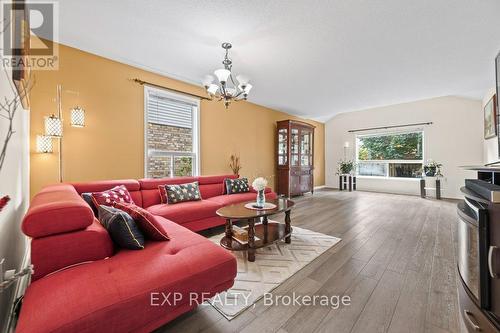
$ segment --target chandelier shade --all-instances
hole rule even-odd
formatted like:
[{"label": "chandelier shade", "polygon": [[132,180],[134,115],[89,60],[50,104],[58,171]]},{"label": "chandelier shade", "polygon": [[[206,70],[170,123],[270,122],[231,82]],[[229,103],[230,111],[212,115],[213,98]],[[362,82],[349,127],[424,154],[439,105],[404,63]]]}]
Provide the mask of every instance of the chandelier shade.
[{"label": "chandelier shade", "polygon": [[217,78],[218,79],[220,83],[224,83],[228,81],[227,80],[231,73],[229,70],[223,69],[219,69],[214,72],[214,73]]},{"label": "chandelier shade", "polygon": [[54,115],[50,115],[50,116],[45,117],[45,134],[46,136],[57,137],[61,137],[62,135],[63,130],[62,125],[62,120]]},{"label": "chandelier shade", "polygon": [[207,87],[207,92],[212,95],[215,95],[219,89],[219,87],[215,84],[209,84],[208,89]]},{"label": "chandelier shade", "polygon": [[227,109],[232,101],[246,100],[251,89],[250,79],[245,75],[240,74],[234,78],[232,71],[232,61],[228,56],[228,52],[233,46],[229,43],[223,43],[222,47],[225,51],[225,56],[222,62],[225,68],[218,69],[213,72],[218,81],[214,81],[214,77],[211,75],[206,75],[202,81],[203,85],[207,91],[208,95],[213,99],[217,99],[218,101],[222,101]]}]

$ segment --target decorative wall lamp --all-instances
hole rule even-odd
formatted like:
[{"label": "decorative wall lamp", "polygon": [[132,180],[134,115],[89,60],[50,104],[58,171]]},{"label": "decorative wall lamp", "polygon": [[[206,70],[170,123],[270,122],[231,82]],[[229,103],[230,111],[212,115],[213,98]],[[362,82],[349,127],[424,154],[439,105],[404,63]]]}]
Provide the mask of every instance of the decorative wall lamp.
[{"label": "decorative wall lamp", "polygon": [[[44,127],[45,131],[44,135],[37,135],[37,153],[53,153],[53,138],[58,139],[59,149],[58,148],[59,181],[63,183],[63,166],[62,168],[63,161],[62,157],[63,137],[62,99],[62,86],[57,84],[57,94],[56,98],[57,106],[57,115],[53,114],[44,118]],[[85,127],[85,110],[79,106],[77,106],[71,109],[71,120],[70,125],[73,127]]]},{"label": "decorative wall lamp", "polygon": [[37,135],[36,140],[36,151],[39,153],[52,153],[53,151],[52,137],[43,135]]}]

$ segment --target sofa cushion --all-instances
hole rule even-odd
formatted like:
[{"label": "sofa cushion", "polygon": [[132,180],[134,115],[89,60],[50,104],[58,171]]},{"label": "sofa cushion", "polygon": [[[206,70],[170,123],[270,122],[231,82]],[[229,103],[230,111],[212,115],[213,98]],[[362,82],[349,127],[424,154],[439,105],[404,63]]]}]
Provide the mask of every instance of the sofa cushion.
[{"label": "sofa cushion", "polygon": [[[222,206],[248,201],[256,201],[256,193],[251,191],[247,193],[240,193],[228,195],[223,195],[207,199],[208,201],[212,201]],[[276,199],[277,197],[276,193],[270,191],[266,193],[266,199]]]},{"label": "sofa cushion", "polygon": [[91,209],[85,202],[71,185],[63,184],[50,186],[50,190],[45,190],[34,196],[22,223],[22,231],[27,235],[34,238],[78,230],[82,230],[91,225],[94,219],[94,215]]},{"label": "sofa cushion", "polygon": [[113,243],[108,233],[96,218],[92,224],[83,230],[38,238],[34,238],[31,242],[31,263],[35,266],[32,282],[50,273],[75,265],[102,259],[112,256],[114,251]]},{"label": "sofa cushion", "polygon": [[164,241],[170,239],[167,232],[162,225],[155,216],[146,210],[133,204],[115,202],[114,205],[115,207],[124,211],[131,215],[136,222],[139,227],[143,232],[147,238],[158,241]]},{"label": "sofa cushion", "polygon": [[[172,237],[170,242],[147,242],[145,249],[141,251],[121,250],[114,256],[108,259],[69,269],[47,277],[30,285],[25,294],[17,329],[18,333],[45,332],[143,332],[152,331],[172,319],[171,313],[178,315],[197,305],[188,306],[190,296],[206,293],[204,297],[209,297],[232,286],[236,271],[236,260],[232,254],[218,245],[172,222],[161,220]],[[174,292],[181,296],[181,300],[154,306],[152,302],[156,296],[162,300],[162,295],[173,295]]]},{"label": "sofa cushion", "polygon": [[122,248],[137,250],[144,249],[144,237],[132,217],[127,213],[119,209],[112,207],[101,205],[98,208],[99,222],[103,225],[110,235],[115,244]]},{"label": "sofa cushion", "polygon": [[202,198],[206,199],[211,197],[220,195],[224,193],[224,187],[223,183],[218,183],[214,184],[210,184],[200,185],[199,187],[200,193]]},{"label": "sofa cushion", "polygon": [[160,185],[159,188],[161,200],[161,203],[175,204],[177,203],[189,201],[197,201],[202,199],[200,194],[198,182],[196,180],[195,182],[183,184],[173,185]]},{"label": "sofa cushion", "polygon": [[248,179],[246,178],[231,179],[227,178],[225,181],[226,193],[229,194],[242,193],[249,192],[249,188]]},{"label": "sofa cushion", "polygon": [[127,189],[124,185],[119,185],[108,190],[100,192],[92,192],[92,198],[95,206],[97,207],[101,205],[112,206],[114,202],[134,203],[132,199],[130,194]]},{"label": "sofa cushion", "polygon": [[188,177],[165,178],[157,179],[139,179],[140,187],[143,200],[142,207],[146,208],[150,206],[156,205],[161,203],[159,190],[157,186],[169,184],[181,184],[195,181],[199,182],[200,191],[202,198],[207,198],[220,195],[224,193],[224,179],[229,178],[231,179],[239,177],[236,175],[223,175],[219,176],[210,176]]},{"label": "sofa cushion", "polygon": [[148,207],[147,210],[152,214],[166,218],[180,224],[187,222],[216,216],[216,210],[222,206],[215,202],[207,200],[200,200],[198,201],[192,201],[184,202],[172,205],[168,204],[161,204]]}]

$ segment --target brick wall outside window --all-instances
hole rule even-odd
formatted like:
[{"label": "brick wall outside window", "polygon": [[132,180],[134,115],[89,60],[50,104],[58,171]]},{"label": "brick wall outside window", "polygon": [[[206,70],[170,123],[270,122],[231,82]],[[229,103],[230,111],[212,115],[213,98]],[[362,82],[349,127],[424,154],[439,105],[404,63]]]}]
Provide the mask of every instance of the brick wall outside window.
[{"label": "brick wall outside window", "polygon": [[[160,150],[174,152],[192,152],[193,146],[193,140],[192,129],[158,124],[152,123],[148,123],[147,131],[148,145],[148,149]],[[149,156],[147,166],[147,176],[152,178],[169,177],[171,169],[171,156]],[[174,176],[183,176],[192,174],[192,159],[189,157],[174,157]]]}]

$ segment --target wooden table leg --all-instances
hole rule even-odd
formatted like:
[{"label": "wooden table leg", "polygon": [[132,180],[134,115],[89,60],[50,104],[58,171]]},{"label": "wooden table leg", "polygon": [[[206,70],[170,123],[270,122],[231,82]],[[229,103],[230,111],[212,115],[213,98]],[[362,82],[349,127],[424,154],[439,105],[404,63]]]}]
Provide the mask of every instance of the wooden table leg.
[{"label": "wooden table leg", "polygon": [[269,217],[265,216],[264,215],[262,223],[264,227],[264,243],[267,243],[268,241],[268,218]]},{"label": "wooden table leg", "polygon": [[226,238],[232,239],[232,223],[230,219],[226,219],[225,230],[225,234]]},{"label": "wooden table leg", "polygon": [[255,243],[255,223],[254,219],[249,219],[248,222],[248,249],[247,254],[249,263],[250,262],[254,262],[255,260],[255,247],[254,249]]},{"label": "wooden table leg", "polygon": [[[291,223],[290,214],[290,210],[285,212],[285,231],[288,235],[291,231]],[[291,243],[291,235],[290,235],[285,238],[285,242],[289,244]]]}]

